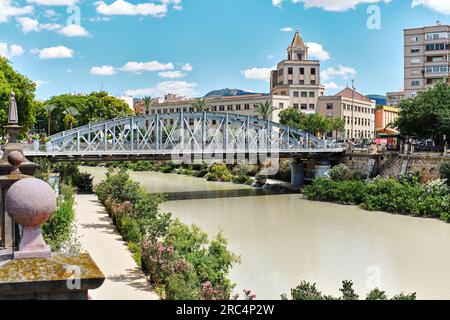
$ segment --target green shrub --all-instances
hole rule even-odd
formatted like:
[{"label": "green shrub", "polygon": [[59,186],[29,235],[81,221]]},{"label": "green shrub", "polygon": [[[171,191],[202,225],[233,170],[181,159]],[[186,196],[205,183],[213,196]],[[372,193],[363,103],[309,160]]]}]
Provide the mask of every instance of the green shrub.
[{"label": "green shrub", "polygon": [[74,226],[75,217],[73,192],[71,186],[61,186],[61,195],[58,200],[58,204],[57,209],[47,223],[42,226],[42,230],[45,241],[49,244],[53,251],[59,251],[66,242],[70,240]]},{"label": "green shrub", "polygon": [[[291,300],[358,300],[359,296],[355,292],[353,288],[353,281],[343,281],[342,287],[339,291],[341,292],[342,296],[338,298],[331,296],[327,295],[323,295],[317,288],[315,283],[309,283],[304,281],[294,289],[291,290]],[[378,289],[374,289],[367,295],[366,300],[386,300],[388,299],[384,291]],[[416,300],[416,295],[415,293],[408,295],[402,293],[392,298],[392,300]],[[284,294],[281,296],[282,300],[288,300],[288,295]]]},{"label": "green shrub", "polygon": [[86,192],[92,192],[93,190],[93,178],[90,174],[86,173],[83,173],[79,174],[76,186],[79,191]]},{"label": "green shrub", "polygon": [[200,295],[199,284],[198,279],[194,271],[190,270],[189,271],[180,273],[176,273],[171,275],[167,278],[167,284],[165,290],[166,299],[171,300],[178,301],[182,300],[187,301],[200,300]]},{"label": "green shrub", "polygon": [[447,161],[443,161],[440,165],[439,170],[442,179],[446,179],[448,184],[450,185],[450,162],[448,159]]},{"label": "green shrub", "polygon": [[135,243],[140,243],[142,234],[141,236],[140,228],[136,220],[125,214],[120,217],[120,219],[118,219],[117,226],[119,230],[125,241]]},{"label": "green shrub", "polygon": [[329,170],[329,174],[330,178],[334,181],[340,181],[349,180],[352,178],[352,174],[349,168],[344,164],[340,164],[334,167]]},{"label": "green shrub", "polygon": [[231,182],[233,178],[233,175],[225,164],[213,164],[209,169],[209,171],[207,175],[207,180],[210,181],[227,182]]}]

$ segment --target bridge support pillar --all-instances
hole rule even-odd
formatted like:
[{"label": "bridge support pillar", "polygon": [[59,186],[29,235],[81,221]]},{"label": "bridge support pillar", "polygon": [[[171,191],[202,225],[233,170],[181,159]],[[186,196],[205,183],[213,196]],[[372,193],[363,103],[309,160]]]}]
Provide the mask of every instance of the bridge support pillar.
[{"label": "bridge support pillar", "polygon": [[326,177],[330,176],[329,175],[329,172],[331,168],[329,161],[321,161],[315,165],[315,178]]},{"label": "bridge support pillar", "polygon": [[294,160],[291,164],[291,183],[294,188],[299,188],[303,187],[305,180],[305,166],[303,162],[298,160]]}]

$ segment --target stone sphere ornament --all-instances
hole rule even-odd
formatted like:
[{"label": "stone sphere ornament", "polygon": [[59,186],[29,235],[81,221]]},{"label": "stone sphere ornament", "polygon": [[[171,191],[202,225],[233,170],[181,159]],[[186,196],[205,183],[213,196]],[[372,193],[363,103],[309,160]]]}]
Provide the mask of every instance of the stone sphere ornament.
[{"label": "stone sphere ornament", "polygon": [[24,157],[21,152],[17,151],[13,151],[8,155],[7,159],[9,163],[12,167],[12,169],[11,173],[14,174],[14,173],[19,174],[21,173],[19,167],[22,163],[24,161]]},{"label": "stone sphere ornament", "polygon": [[57,205],[55,193],[48,183],[35,178],[26,178],[14,183],[9,189],[6,195],[5,204],[5,208],[13,221],[23,226],[23,233],[19,248],[14,254],[15,259],[38,258],[47,258],[51,256],[50,248],[46,244],[41,234],[40,226],[47,222],[56,210]]}]

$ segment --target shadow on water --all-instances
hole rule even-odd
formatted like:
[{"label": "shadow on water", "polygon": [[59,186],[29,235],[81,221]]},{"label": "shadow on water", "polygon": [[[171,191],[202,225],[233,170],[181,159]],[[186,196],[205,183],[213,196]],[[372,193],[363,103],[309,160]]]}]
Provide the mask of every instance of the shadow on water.
[{"label": "shadow on water", "polygon": [[204,199],[210,199],[238,197],[247,197],[262,196],[275,195],[290,194],[295,193],[287,190],[277,189],[253,189],[244,189],[222,190],[199,191],[179,192],[173,192],[165,193],[167,201],[191,200]]}]

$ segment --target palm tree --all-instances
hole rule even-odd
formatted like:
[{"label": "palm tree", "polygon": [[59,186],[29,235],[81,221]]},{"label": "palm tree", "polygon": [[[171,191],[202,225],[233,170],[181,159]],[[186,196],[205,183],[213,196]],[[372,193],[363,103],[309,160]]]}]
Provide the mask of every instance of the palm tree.
[{"label": "palm tree", "polygon": [[259,113],[261,115],[264,120],[268,120],[270,115],[275,111],[275,109],[272,105],[272,102],[270,101],[266,101],[262,102],[259,102],[256,107],[255,112]]},{"label": "palm tree", "polygon": [[51,114],[54,110],[57,107],[53,105],[45,105],[44,108],[45,112],[46,110],[47,116],[48,126],[48,130],[47,135],[50,136],[51,136]]},{"label": "palm tree", "polygon": [[143,97],[142,100],[143,103],[145,108],[144,115],[150,113],[150,109],[152,104],[152,98],[149,96],[145,96],[147,97]]},{"label": "palm tree", "polygon": [[207,99],[199,99],[194,103],[193,102],[192,107],[196,109],[198,113],[199,112],[204,112],[208,110],[209,106],[207,102]]},{"label": "palm tree", "polygon": [[66,107],[64,111],[63,110],[64,119],[64,123],[67,129],[70,127],[71,130],[75,124],[76,125],[78,122],[77,118],[75,118],[79,115],[79,111],[76,108],[72,107]]}]

